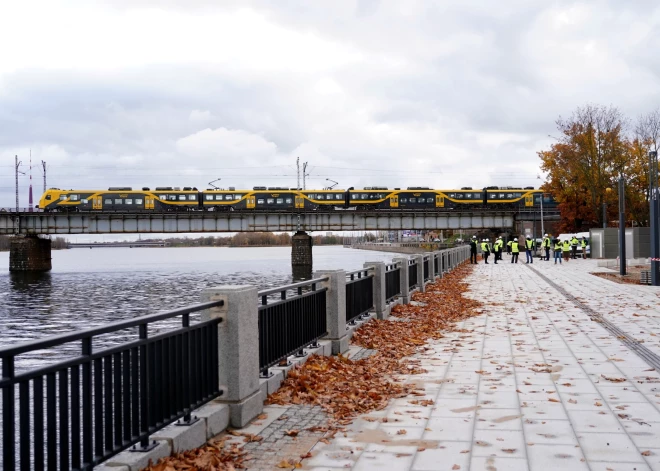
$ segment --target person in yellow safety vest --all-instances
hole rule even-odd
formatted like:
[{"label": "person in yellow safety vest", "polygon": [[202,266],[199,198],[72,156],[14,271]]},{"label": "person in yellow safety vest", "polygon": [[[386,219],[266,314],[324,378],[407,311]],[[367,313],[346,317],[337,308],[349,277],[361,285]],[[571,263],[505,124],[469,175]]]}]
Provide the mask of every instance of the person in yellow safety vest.
[{"label": "person in yellow safety vest", "polygon": [[499,243],[499,238],[496,238],[494,243],[493,244],[492,249],[493,247],[494,260],[494,262],[496,265],[499,258],[499,252],[500,248]]},{"label": "person in yellow safety vest", "polygon": [[501,236],[499,236],[496,241],[495,258],[495,263],[497,263],[497,260],[502,260],[502,256],[503,244],[504,246],[503,240]]},{"label": "person in yellow safety vest", "polygon": [[588,243],[587,244],[587,239],[583,237],[581,241],[582,254],[582,258],[584,259],[588,258],[586,256],[586,250]]},{"label": "person in yellow safety vest", "polygon": [[562,263],[562,242],[558,239],[557,238],[554,242],[554,261],[556,265],[558,259],[560,264]]},{"label": "person in yellow safety vest", "polygon": [[485,264],[488,264],[488,258],[490,254],[490,247],[487,239],[483,239],[481,244],[482,254],[483,257],[485,261]]},{"label": "person in yellow safety vest", "polygon": [[569,240],[566,240],[562,242],[562,249],[564,260],[568,262],[570,256],[571,248],[571,244]]},{"label": "person in yellow safety vest", "polygon": [[519,247],[518,241],[515,237],[511,242],[511,248],[512,256],[511,263],[518,263]]},{"label": "person in yellow safety vest", "polygon": [[542,243],[542,247],[545,251],[545,258],[541,258],[542,260],[549,261],[549,255],[551,244],[551,240],[549,234],[545,233]]},{"label": "person in yellow safety vest", "polygon": [[576,236],[577,235],[573,235],[571,240],[570,242],[572,255],[572,259],[576,259],[578,244],[579,246],[579,241]]},{"label": "person in yellow safety vest", "polygon": [[533,242],[531,238],[531,236],[527,236],[525,241],[526,255],[526,263],[533,263],[533,255],[532,251],[533,247]]},{"label": "person in yellow safety vest", "polygon": [[511,255],[511,252],[512,240],[509,240],[507,243],[507,254]]}]

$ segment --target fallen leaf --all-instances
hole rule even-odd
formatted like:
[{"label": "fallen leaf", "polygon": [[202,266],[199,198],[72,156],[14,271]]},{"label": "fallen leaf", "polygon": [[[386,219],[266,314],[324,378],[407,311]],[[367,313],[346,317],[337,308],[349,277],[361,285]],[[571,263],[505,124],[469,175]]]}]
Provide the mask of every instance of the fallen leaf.
[{"label": "fallen leaf", "polygon": [[407,434],[407,431],[405,429],[401,429],[397,431],[397,435],[403,435]]},{"label": "fallen leaf", "polygon": [[299,434],[299,430],[293,429],[291,430],[284,431],[284,434],[291,437],[295,437]]},{"label": "fallen leaf", "polygon": [[460,465],[456,464],[454,464],[452,468],[452,470],[460,470],[461,466],[460,468]]}]

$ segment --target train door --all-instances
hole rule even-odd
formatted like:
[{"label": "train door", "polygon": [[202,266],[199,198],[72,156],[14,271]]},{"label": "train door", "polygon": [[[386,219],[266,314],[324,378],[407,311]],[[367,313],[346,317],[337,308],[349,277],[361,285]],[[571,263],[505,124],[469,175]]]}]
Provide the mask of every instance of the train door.
[{"label": "train door", "polygon": [[436,195],[435,202],[436,207],[440,208],[444,208],[444,196],[440,195]]},{"label": "train door", "polygon": [[103,209],[102,202],[102,196],[94,196],[92,199],[92,209],[95,210],[101,210]]},{"label": "train door", "polygon": [[255,206],[256,196],[254,195],[250,195],[246,197],[247,204],[247,208],[250,209],[254,209],[256,205]]},{"label": "train door", "polygon": [[393,195],[391,196],[390,197],[390,208],[398,208],[398,195]]},{"label": "train door", "polygon": [[534,204],[534,195],[532,194],[525,196],[525,207],[532,207]]},{"label": "train door", "polygon": [[295,208],[298,209],[304,209],[304,199],[302,196],[298,195],[296,195],[295,198]]},{"label": "train door", "polygon": [[155,208],[154,197],[152,196],[146,196],[145,199],[145,209],[148,210],[152,210]]}]

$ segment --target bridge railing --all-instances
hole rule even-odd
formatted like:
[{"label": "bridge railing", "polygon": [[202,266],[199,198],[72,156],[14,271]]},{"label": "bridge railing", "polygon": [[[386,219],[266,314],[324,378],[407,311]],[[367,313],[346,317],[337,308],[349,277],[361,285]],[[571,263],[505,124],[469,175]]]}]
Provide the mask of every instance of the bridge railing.
[{"label": "bridge railing", "polygon": [[355,325],[357,320],[361,318],[369,312],[374,307],[374,275],[369,273],[369,269],[363,269],[347,273],[346,288],[346,322],[351,325]]},{"label": "bridge railing", "polygon": [[424,280],[425,282],[430,280],[431,279],[430,272],[430,257],[429,255],[425,255],[423,259],[423,274]]},{"label": "bridge railing", "polygon": [[[294,354],[304,357],[304,348],[311,345],[316,345],[317,340],[326,335],[326,298],[327,288],[318,288],[318,284],[328,280],[327,276],[307,281],[258,292],[261,302],[258,308],[259,358],[259,369],[262,377],[269,377],[268,369]],[[276,293],[280,299],[273,301],[268,298]]]},{"label": "bridge railing", "polygon": [[[223,305],[223,301],[216,301],[114,323],[99,327],[1,349],[2,371],[0,386],[2,393],[2,470],[12,470],[19,466],[21,470],[60,469],[86,469],[139,442],[141,448],[149,449],[149,434],[181,418],[188,423],[193,409],[221,395],[218,379],[218,319],[190,324],[190,314]],[[16,368],[19,355],[42,351],[58,356],[63,348],[75,347],[78,343],[79,354],[45,367]],[[149,327],[157,322],[181,317],[179,328],[150,336]],[[117,345],[95,352],[94,342],[101,335],[115,334],[123,341]]]}]

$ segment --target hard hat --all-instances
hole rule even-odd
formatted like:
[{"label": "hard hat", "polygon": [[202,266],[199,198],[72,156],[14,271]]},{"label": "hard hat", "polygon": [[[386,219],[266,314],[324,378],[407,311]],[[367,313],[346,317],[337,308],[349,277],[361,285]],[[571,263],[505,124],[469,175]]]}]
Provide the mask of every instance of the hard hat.
[{"label": "hard hat", "polygon": [[531,239],[531,237],[529,236],[525,237],[528,239]]},{"label": "hard hat", "polygon": [[473,235],[472,238],[475,239],[476,239],[476,235]]},{"label": "hard hat", "polygon": [[545,235],[544,233],[544,237],[547,237],[548,236],[547,232]]}]

